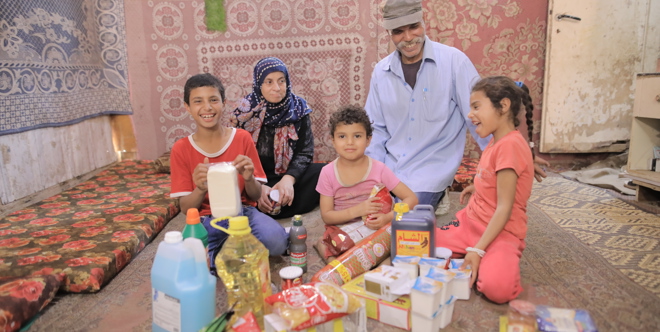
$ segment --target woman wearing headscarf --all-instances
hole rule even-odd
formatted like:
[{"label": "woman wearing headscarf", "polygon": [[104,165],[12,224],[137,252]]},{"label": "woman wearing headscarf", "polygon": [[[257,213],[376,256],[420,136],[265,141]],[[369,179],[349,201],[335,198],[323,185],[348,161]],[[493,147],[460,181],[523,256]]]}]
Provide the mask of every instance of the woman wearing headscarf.
[{"label": "woman wearing headscarf", "polygon": [[292,93],[288,71],[284,63],[279,58],[269,57],[260,60],[254,67],[252,92],[240,101],[230,118],[235,127],[244,129],[251,133],[262,165],[269,181],[262,188],[262,195],[258,202],[258,208],[265,213],[278,213],[269,197],[271,190],[278,190],[281,210],[275,218],[286,218],[311,211],[319,202],[319,195],[315,189],[321,168],[326,164],[312,163],[314,152],[314,138],[312,132],[310,116],[311,110],[306,101]]}]

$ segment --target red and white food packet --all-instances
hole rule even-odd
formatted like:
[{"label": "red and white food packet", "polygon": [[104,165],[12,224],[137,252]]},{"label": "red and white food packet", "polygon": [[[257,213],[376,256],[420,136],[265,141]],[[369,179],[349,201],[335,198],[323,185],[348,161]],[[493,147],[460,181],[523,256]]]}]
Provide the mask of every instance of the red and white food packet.
[{"label": "red and white food packet", "polygon": [[244,315],[244,316],[240,317],[237,321],[232,327],[234,332],[259,332],[261,331],[254,314],[251,310]]},{"label": "red and white food packet", "polygon": [[[382,204],[381,210],[377,213],[381,213],[383,214],[388,213],[392,210],[393,202],[392,197],[386,187],[382,184],[378,184],[373,187],[369,197],[377,197],[376,203],[377,202]],[[372,214],[362,217],[363,221],[365,221],[372,218]]]},{"label": "red and white food packet", "polygon": [[265,299],[266,303],[272,305],[275,313],[288,322],[291,329],[296,330],[305,329],[338,318],[345,316],[358,310],[362,305],[359,299],[354,295],[345,291],[337,285],[325,282],[313,282],[288,289],[279,293],[269,296]]}]

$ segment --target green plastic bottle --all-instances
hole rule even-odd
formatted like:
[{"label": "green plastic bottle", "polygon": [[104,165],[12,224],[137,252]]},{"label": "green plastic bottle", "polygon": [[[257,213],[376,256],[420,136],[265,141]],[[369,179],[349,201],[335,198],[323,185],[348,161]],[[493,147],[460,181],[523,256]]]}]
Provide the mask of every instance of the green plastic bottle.
[{"label": "green plastic bottle", "polygon": [[270,270],[268,257],[269,253],[263,244],[252,234],[247,216],[230,217],[228,230],[217,225],[221,218],[211,220],[211,225],[226,232],[229,236],[215,259],[217,273],[226,287],[229,304],[235,304],[234,308],[235,314],[230,325],[237,319],[252,310],[261,329],[264,330],[265,297],[272,295]]},{"label": "green plastic bottle", "polygon": [[195,208],[191,208],[187,210],[186,219],[186,224],[183,229],[182,234],[184,239],[189,237],[196,238],[201,240],[205,248],[209,247],[208,246],[208,233],[204,226],[201,224],[200,220],[199,211]]}]

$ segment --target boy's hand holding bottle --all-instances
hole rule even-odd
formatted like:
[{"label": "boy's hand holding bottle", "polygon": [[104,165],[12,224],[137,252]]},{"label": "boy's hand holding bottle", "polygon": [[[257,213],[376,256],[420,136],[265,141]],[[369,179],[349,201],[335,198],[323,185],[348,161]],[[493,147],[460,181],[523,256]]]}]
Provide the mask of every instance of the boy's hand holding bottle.
[{"label": "boy's hand holding bottle", "polygon": [[198,164],[195,168],[193,172],[193,181],[196,187],[205,192],[208,190],[207,179],[208,168],[209,160],[206,156],[203,163]]},{"label": "boy's hand holding bottle", "polygon": [[254,179],[253,174],[254,176],[254,165],[251,159],[244,155],[238,155],[233,162],[233,164],[236,169],[238,173],[242,175],[244,180],[247,181]]}]

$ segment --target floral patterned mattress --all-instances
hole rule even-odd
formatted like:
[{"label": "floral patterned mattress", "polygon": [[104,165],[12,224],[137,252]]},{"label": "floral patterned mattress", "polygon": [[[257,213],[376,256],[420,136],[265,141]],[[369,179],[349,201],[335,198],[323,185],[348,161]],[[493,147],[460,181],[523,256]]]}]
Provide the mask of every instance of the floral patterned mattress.
[{"label": "floral patterned mattress", "polygon": [[451,191],[461,192],[465,188],[473,183],[474,176],[476,175],[476,170],[478,165],[479,159],[473,158],[466,158],[464,157],[458,169],[453,182],[450,188],[450,192]]},{"label": "floral patterned mattress", "polygon": [[156,172],[151,161],[126,160],[115,164],[80,185],[21,210],[16,211],[4,218],[0,218],[0,276],[14,276],[64,274],[64,280],[60,289],[69,292],[95,292],[110,281],[134,256],[140,252],[179,211],[177,200],[170,198],[170,174]]}]

